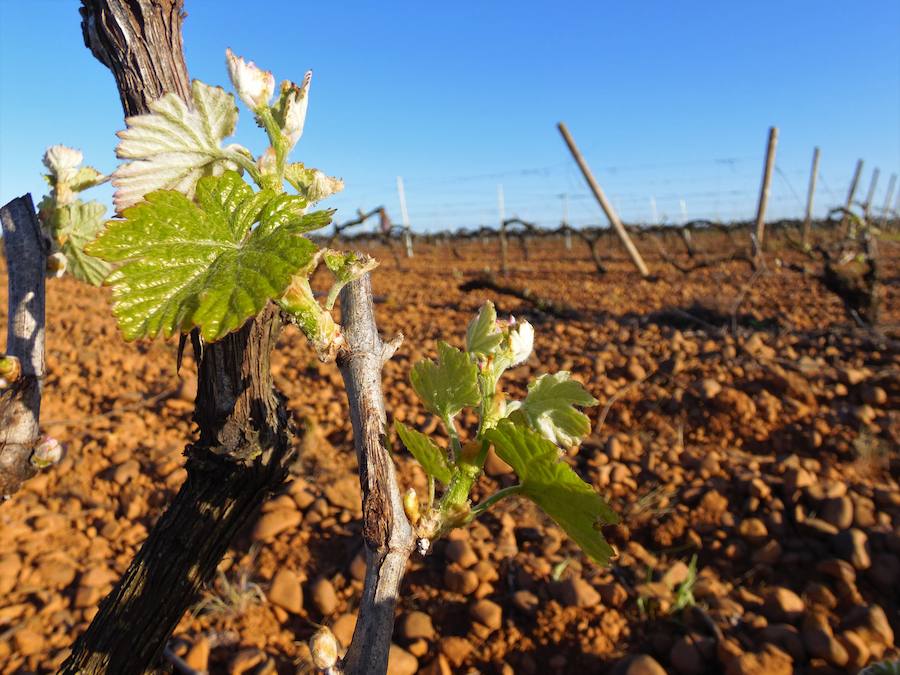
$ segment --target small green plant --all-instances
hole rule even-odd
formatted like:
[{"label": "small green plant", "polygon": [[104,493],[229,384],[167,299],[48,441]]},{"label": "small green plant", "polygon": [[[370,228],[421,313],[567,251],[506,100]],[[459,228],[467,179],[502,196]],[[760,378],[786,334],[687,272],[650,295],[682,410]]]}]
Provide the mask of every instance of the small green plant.
[{"label": "small green plant", "polygon": [[257,583],[251,581],[257,551],[253,548],[248,555],[247,560],[241,565],[233,567],[229,572],[219,570],[212,586],[204,591],[203,596],[194,606],[191,610],[192,615],[208,614],[226,616],[239,615],[244,613],[251,606],[266,603],[265,594]]},{"label": "small green plant", "polygon": [[647,566],[643,583],[636,586],[639,592],[637,600],[637,607],[642,616],[656,617],[674,614],[696,605],[696,601],[693,592],[697,579],[697,556],[693,555],[687,566],[688,571],[684,580],[671,588],[661,582],[653,583],[653,567]]},{"label": "small green plant", "polygon": [[890,449],[887,443],[870,432],[870,431],[863,429],[851,442],[854,452],[858,460],[867,465],[872,466],[878,466],[887,460],[890,456]]},{"label": "small green plant", "polygon": [[[465,351],[439,341],[437,361],[425,360],[415,364],[411,376],[412,385],[427,410],[439,417],[451,442],[447,453],[430,438],[398,421],[394,426],[401,440],[428,475],[428,493],[423,503],[413,489],[406,493],[405,508],[415,529],[421,551],[452,528],[465,526],[502,499],[516,494],[528,498],[546,512],[594,560],[603,565],[614,552],[601,534],[601,527],[618,522],[617,516],[598,493],[560,459],[566,449],[578,445],[590,432],[590,420],[579,408],[598,403],[567,371],[542,375],[528,384],[528,394],[523,401],[509,401],[499,382],[506,370],[524,362],[532,351],[534,331],[529,322],[498,321],[493,303],[487,302],[468,326]],[[470,492],[481,473],[490,447],[516,471],[519,481],[473,506],[470,501]],[[466,407],[476,410],[477,427],[469,431],[465,441],[456,418]],[[435,481],[445,486],[439,500],[435,497]]]},{"label": "small green plant", "polygon": [[674,601],[672,611],[677,612],[689,607],[693,607],[696,603],[693,591],[697,578],[697,556],[695,553],[692,557],[688,567],[688,576],[684,581],[677,585],[674,594]]}]

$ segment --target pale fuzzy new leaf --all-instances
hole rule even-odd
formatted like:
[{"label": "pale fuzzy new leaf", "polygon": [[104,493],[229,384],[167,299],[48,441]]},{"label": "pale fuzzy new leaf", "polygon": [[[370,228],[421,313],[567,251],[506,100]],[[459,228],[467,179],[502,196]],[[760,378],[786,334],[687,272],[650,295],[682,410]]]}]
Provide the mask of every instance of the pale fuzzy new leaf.
[{"label": "pale fuzzy new leaf", "polygon": [[345,185],[341,179],[330,177],[317,169],[308,169],[301,163],[292,163],[285,166],[284,177],[295,189],[311,203],[324,199],[342,190]]},{"label": "pale fuzzy new leaf", "polygon": [[120,159],[131,160],[116,169],[112,176],[112,182],[116,190],[114,197],[115,206],[118,212],[137,203],[148,193],[163,189],[177,190],[192,198],[199,178],[208,175],[219,175],[228,169],[238,168],[233,157],[244,149],[221,148],[222,140],[233,133],[238,115],[233,96],[219,87],[212,87],[196,80],[192,84],[192,109],[177,94],[169,93],[150,104],[150,113],[126,118],[127,128],[118,134],[121,140],[115,152]]},{"label": "pale fuzzy new leaf", "polygon": [[492,353],[502,341],[503,334],[496,322],[496,311],[492,302],[488,301],[483,305],[478,314],[468,325],[467,332],[466,348],[468,352],[480,354],[486,356]]},{"label": "pale fuzzy new leaf", "polygon": [[439,358],[437,363],[430,360],[423,360],[415,365],[411,374],[411,381],[414,389],[422,401],[426,409],[442,418],[452,417],[461,411],[464,407],[477,405],[481,399],[477,379],[477,367],[470,360],[466,353],[454,348],[445,342],[439,342],[438,346]]},{"label": "pale fuzzy new leaf", "polygon": [[288,150],[294,147],[302,135],[308,107],[312,71],[307,71],[300,87],[291,81],[284,81],[281,85],[279,99],[272,108],[273,117],[279,126]]},{"label": "pale fuzzy new leaf", "polygon": [[599,564],[606,564],[613,551],[599,530],[603,526],[618,523],[618,517],[601,496],[578,476],[570,466],[560,460],[558,448],[538,433],[507,420],[501,420],[497,427],[486,432],[486,438],[493,444],[498,456],[510,465],[519,477],[522,494],[534,502],[558,524],[581,548],[587,555]]},{"label": "pale fuzzy new leaf", "polygon": [[[310,264],[317,247],[301,234],[329,222],[331,213],[294,214],[273,226],[271,219],[285,215],[269,207],[282,196],[268,195],[269,203],[258,204],[256,196],[237,185],[243,179],[233,171],[220,177],[203,177],[198,186],[199,202],[210,207],[209,212],[177,191],[158,191],[147,195],[145,201],[124,211],[124,220],[109,221],[106,230],[87,250],[108,261],[125,263],[107,278],[106,283],[113,287],[114,313],[126,338],[153,337],[161,331],[167,336],[199,326],[204,339],[211,342],[240,327],[247,319],[261,311],[267,302],[282,295],[296,272]],[[255,211],[260,216],[260,225],[243,236],[246,222]],[[220,205],[229,202],[240,215],[238,223]]]},{"label": "pale fuzzy new leaf", "polygon": [[106,208],[98,202],[77,202],[58,207],[55,213],[55,222],[54,235],[67,261],[67,270],[77,278],[98,287],[110,272],[111,265],[85,252],[85,247],[96,238],[97,234],[103,229],[105,222],[103,218]]},{"label": "pale fuzzy new leaf", "polygon": [[432,476],[445,485],[449,484],[451,479],[451,470],[445,453],[425,435],[405,425],[399,421],[395,421],[395,428],[403,444],[415,458],[428,475]]},{"label": "pale fuzzy new leaf", "polygon": [[72,179],[70,187],[73,192],[80,192],[108,181],[109,177],[103,174],[93,167],[87,166],[81,168],[77,171]]},{"label": "pale fuzzy new leaf", "polygon": [[586,391],[581,383],[572,379],[569,372],[561,371],[554,374],[544,374],[529,384],[527,397],[521,404],[508,407],[509,411],[519,410],[531,428],[541,432],[548,440],[564,448],[578,445],[584,437],[590,433],[590,419],[584,414],[573,406],[589,406],[596,405],[598,401]]}]

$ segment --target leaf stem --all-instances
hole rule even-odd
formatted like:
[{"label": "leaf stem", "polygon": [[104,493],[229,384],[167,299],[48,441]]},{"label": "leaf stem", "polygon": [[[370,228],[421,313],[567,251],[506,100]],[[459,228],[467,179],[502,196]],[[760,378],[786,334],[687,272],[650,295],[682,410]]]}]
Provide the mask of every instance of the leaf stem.
[{"label": "leaf stem", "polygon": [[435,480],[432,475],[428,474],[427,477],[428,495],[426,508],[426,512],[430,512],[433,507],[435,496]]},{"label": "leaf stem", "polygon": [[283,135],[279,126],[273,116],[270,108],[267,106],[257,113],[258,118],[262,123],[268,135],[276,156],[276,173],[278,180],[278,184],[281,185],[284,177],[284,164],[286,155]]},{"label": "leaf stem", "polygon": [[467,521],[470,522],[477,518],[488,510],[492,506],[504,498],[521,493],[524,488],[520,483],[500,490],[489,497],[481,503],[473,507]]},{"label": "leaf stem", "polygon": [[254,162],[248,157],[239,152],[231,152],[227,154],[227,159],[236,163],[246,170],[258,187],[262,187],[261,182],[261,174]]},{"label": "leaf stem", "polygon": [[459,464],[461,452],[461,443],[458,431],[450,415],[445,415],[441,418],[450,438],[455,462]]}]

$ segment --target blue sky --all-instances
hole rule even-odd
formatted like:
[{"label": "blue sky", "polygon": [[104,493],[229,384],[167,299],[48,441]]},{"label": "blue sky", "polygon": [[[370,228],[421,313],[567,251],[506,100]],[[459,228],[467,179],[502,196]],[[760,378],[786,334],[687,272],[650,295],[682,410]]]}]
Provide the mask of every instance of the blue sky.
[{"label": "blue sky", "polygon": [[[554,126],[565,120],[607,193],[626,221],[650,221],[654,197],[658,220],[681,221],[681,199],[690,218],[750,218],[755,210],[768,126],[778,125],[780,136],[770,207],[771,218],[801,216],[813,146],[823,149],[817,213],[844,200],[856,159],[865,159],[862,188],[867,190],[873,167],[882,169],[875,204],[881,207],[889,174],[900,171],[900,4],[894,0],[854,2],[578,2],[330,3],[187,0],[184,42],[191,77],[228,86],[223,54],[226,46],[273,71],[277,79],[300,79],[307,68],[315,70],[305,134],[291,157],[346,179],[346,192],[328,201],[341,221],[382,203],[399,222],[396,176],[404,176],[412,226],[421,230],[497,223],[497,184],[503,184],[507,213],[554,227],[562,219],[562,194],[568,193],[570,221],[577,225],[605,223]],[[83,46],[75,0],[0,0],[0,201],[28,192],[43,194],[40,159],[46,145],[62,143],[83,149],[88,162],[106,172],[116,167],[114,132],[124,126],[112,75]],[[265,142],[243,107],[236,140],[259,152]],[[109,188],[100,188],[96,198],[109,201]]]}]

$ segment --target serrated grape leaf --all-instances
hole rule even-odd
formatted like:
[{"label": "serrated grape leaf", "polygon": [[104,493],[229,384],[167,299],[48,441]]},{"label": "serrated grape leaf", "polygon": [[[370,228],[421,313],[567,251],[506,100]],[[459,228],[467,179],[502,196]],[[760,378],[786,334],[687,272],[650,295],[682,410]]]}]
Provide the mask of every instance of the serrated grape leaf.
[{"label": "serrated grape leaf", "polygon": [[[332,212],[301,213],[273,207],[285,196],[268,193],[268,201],[236,185],[244,182],[236,172],[227,172],[219,177],[203,177],[197,185],[197,205],[180,193],[169,189],[148,194],[145,201],[124,211],[122,220],[109,221],[103,234],[87,248],[89,253],[111,262],[124,262],[105,280],[113,289],[114,311],[126,340],[157,335],[161,330],[166,337],[199,326],[204,340],[211,342],[240,327],[249,318],[260,312],[268,300],[282,296],[293,275],[311,263],[317,247],[301,234],[329,223]],[[260,225],[246,233],[254,218],[258,217]],[[233,210],[220,207],[227,202]]]},{"label": "serrated grape leaf", "polygon": [[481,399],[477,379],[477,367],[470,360],[466,353],[454,348],[445,342],[438,342],[438,362],[423,360],[415,365],[411,374],[411,384],[422,401],[426,409],[442,418],[452,417],[465,407],[477,405]]},{"label": "serrated grape leaf", "polygon": [[500,344],[503,338],[503,334],[496,324],[496,311],[492,302],[488,301],[483,305],[478,314],[469,324],[467,330],[467,351],[488,356]]},{"label": "serrated grape leaf", "polygon": [[581,383],[571,379],[570,373],[564,370],[554,374],[544,374],[529,384],[527,398],[520,403],[509,404],[507,410],[511,412],[518,411],[531,428],[543,434],[545,438],[561,447],[566,448],[580,444],[581,440],[590,433],[590,419],[584,414],[573,406],[594,406],[599,402],[586,391]]},{"label": "serrated grape leaf", "polygon": [[498,456],[510,465],[519,477],[522,494],[534,502],[558,524],[582,549],[588,556],[601,565],[606,564],[613,551],[600,532],[601,526],[618,523],[618,517],[601,496],[588,484],[583,481],[568,464],[560,461],[559,449],[538,433],[507,420],[501,420],[496,427],[486,432],[486,438],[493,444]]},{"label": "serrated grape leaf", "polygon": [[85,203],[80,201],[60,206],[55,210],[56,226],[54,234],[67,260],[67,270],[78,279],[96,286],[100,286],[112,268],[109,264],[85,252],[85,248],[104,227],[105,206],[95,201]]},{"label": "serrated grape leaf", "polygon": [[445,453],[425,435],[395,420],[394,426],[403,444],[416,459],[428,475],[432,476],[445,485],[449,485],[451,478],[451,470]]},{"label": "serrated grape leaf", "polygon": [[221,148],[222,140],[233,133],[238,115],[233,95],[221,89],[193,80],[191,92],[193,109],[175,94],[170,93],[149,104],[150,113],[126,118],[127,128],[117,134],[121,140],[116,149],[117,158],[131,160],[119,166],[112,175],[112,183],[115,188],[114,203],[118,213],[137,203],[148,193],[164,189],[177,190],[192,198],[198,179],[208,175],[221,175],[225,170],[238,168],[233,159],[237,152],[245,153],[245,149]]}]

